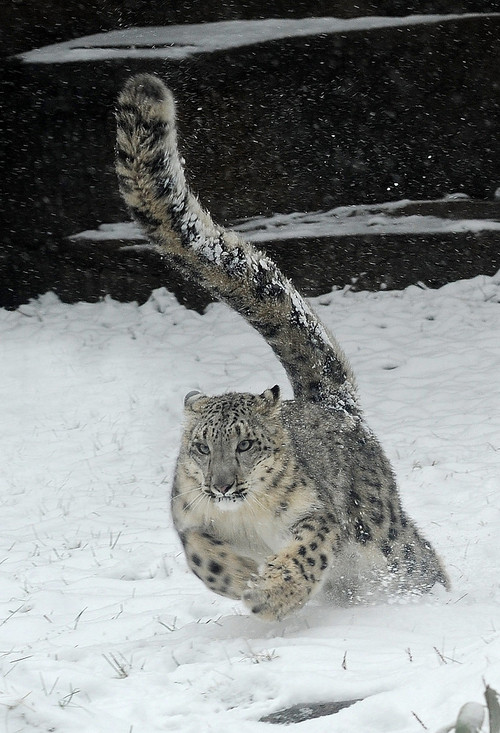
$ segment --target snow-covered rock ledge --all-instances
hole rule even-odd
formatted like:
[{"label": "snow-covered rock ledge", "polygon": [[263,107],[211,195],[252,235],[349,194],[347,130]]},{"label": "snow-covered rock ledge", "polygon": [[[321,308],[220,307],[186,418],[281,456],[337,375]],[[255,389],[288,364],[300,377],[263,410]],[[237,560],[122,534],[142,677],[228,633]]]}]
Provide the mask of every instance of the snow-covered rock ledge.
[{"label": "snow-covered rock ledge", "polygon": [[[437,201],[410,201],[406,200],[376,205],[358,205],[338,207],[325,212],[296,212],[288,214],[276,214],[270,217],[254,217],[236,222],[233,228],[253,243],[273,242],[277,240],[342,237],[365,235],[408,234],[433,234],[475,232],[490,230],[500,231],[500,202],[475,202],[461,195],[453,195]],[[95,241],[117,240],[139,242],[145,241],[143,234],[135,224],[127,222],[101,224],[97,229],[83,231],[72,236],[71,239],[87,239]]]},{"label": "snow-covered rock ledge", "polygon": [[[322,212],[298,212],[236,221],[233,226],[245,238],[265,250],[306,296],[317,296],[336,288],[348,287],[357,290],[393,290],[417,283],[427,287],[434,287],[479,274],[493,275],[500,267],[500,201],[474,201],[462,195],[453,195],[436,201],[402,201],[376,205],[345,206]],[[166,284],[183,303],[201,310],[209,301],[209,296],[196,285],[185,283],[168,270],[168,265],[148,243],[138,228],[131,222],[115,222],[80,232],[67,239],[72,259],[102,263],[100,271],[101,282],[112,289],[114,284],[114,268],[119,267],[126,290],[113,291],[118,299],[146,299],[151,288]]]},{"label": "snow-covered rock ledge", "polygon": [[462,20],[500,16],[495,13],[464,13],[460,14],[423,14],[400,17],[382,17],[374,16],[343,19],[334,17],[290,19],[275,18],[256,20],[239,20],[194,24],[142,27],[137,27],[94,34],[47,46],[20,54],[18,58],[27,63],[44,64],[82,62],[110,59],[161,59],[182,60],[198,54],[238,48],[281,39],[350,32],[433,24]]}]

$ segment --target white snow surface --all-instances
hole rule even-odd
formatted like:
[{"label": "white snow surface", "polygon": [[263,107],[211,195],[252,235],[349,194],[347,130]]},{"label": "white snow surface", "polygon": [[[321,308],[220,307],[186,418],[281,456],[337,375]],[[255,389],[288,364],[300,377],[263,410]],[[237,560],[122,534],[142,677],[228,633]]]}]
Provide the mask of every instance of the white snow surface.
[{"label": "white snow surface", "polygon": [[393,461],[407,510],[443,556],[454,584],[451,593],[439,591],[408,604],[381,602],[336,609],[313,601],[289,620],[267,624],[249,616],[240,603],[214,595],[188,570],[169,515],[168,495],[179,438],[184,394],[195,387],[213,393],[229,390],[261,390],[278,382],[290,393],[280,366],[263,340],[225,306],[214,303],[203,316],[182,308],[166,290],[157,290],[145,305],[113,302],[63,304],[50,292],[13,312],[0,310],[0,389],[2,393],[1,448],[2,545],[0,572],[0,730],[6,733],[56,731],[63,733],[257,732],[274,729],[258,718],[298,702],[365,699],[335,715],[296,724],[302,733],[401,733],[441,727],[453,721],[464,702],[483,702],[484,682],[500,690],[500,379],[500,274],[450,284],[436,291],[417,288],[377,293],[335,291],[312,302],[348,353],[358,380],[366,416]]},{"label": "white snow surface", "polygon": [[400,17],[373,16],[344,19],[332,17],[293,19],[234,20],[209,23],[162,26],[136,27],[99,33],[44,47],[20,54],[18,58],[28,63],[59,63],[92,61],[103,59],[132,58],[152,58],[181,60],[197,54],[242,47],[284,38],[336,33],[341,33],[390,27],[404,27],[482,17],[496,17],[496,13],[469,13],[434,15],[423,14]]}]

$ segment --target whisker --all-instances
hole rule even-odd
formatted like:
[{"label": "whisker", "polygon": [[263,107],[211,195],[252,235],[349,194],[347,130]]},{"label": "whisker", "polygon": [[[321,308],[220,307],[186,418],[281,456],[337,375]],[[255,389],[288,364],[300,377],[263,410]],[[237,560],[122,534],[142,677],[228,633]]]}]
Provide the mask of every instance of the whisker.
[{"label": "whisker", "polygon": [[208,522],[210,518],[209,519],[208,513],[211,506],[211,500],[209,496],[208,495],[204,495],[205,499],[207,500],[205,504],[204,515],[204,519],[207,523]]},{"label": "whisker", "polygon": [[176,494],[173,498],[173,500],[179,499],[196,492],[200,492],[202,490],[198,487],[195,488],[190,490],[184,491],[182,493]]},{"label": "whisker", "polygon": [[265,506],[258,497],[254,494],[250,493],[245,498],[249,506],[253,509],[255,508],[251,506],[252,502],[257,505],[263,510],[267,510]]},{"label": "whisker", "polygon": [[197,504],[199,504],[205,498],[206,498],[204,494],[200,493],[186,506],[185,510],[187,511],[187,510],[195,508]]}]

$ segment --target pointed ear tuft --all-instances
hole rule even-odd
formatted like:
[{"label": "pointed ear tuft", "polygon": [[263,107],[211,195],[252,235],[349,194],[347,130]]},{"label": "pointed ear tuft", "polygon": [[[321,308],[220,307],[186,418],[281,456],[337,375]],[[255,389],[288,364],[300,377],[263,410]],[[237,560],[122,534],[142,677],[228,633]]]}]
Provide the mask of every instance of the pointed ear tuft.
[{"label": "pointed ear tuft", "polygon": [[280,396],[280,389],[279,385],[274,385],[270,390],[273,396],[275,402],[279,400]]},{"label": "pointed ear tuft", "polygon": [[277,406],[280,402],[280,389],[278,385],[276,385],[271,388],[264,391],[260,396],[268,405],[269,407],[273,407]]},{"label": "pointed ear tuft", "polygon": [[193,390],[186,394],[184,401],[184,407],[188,409],[192,409],[196,401],[202,397],[203,393],[198,390]]}]

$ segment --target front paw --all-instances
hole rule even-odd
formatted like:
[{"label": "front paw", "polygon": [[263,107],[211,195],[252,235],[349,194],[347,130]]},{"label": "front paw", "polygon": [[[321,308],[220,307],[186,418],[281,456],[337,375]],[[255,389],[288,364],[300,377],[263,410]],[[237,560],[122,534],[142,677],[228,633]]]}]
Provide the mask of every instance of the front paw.
[{"label": "front paw", "polygon": [[262,589],[255,587],[243,591],[242,599],[247,608],[254,614],[263,620],[270,621],[280,620],[280,616],[277,613],[269,593]]},{"label": "front paw", "polygon": [[255,588],[246,590],[243,594],[242,600],[250,611],[261,619],[267,621],[274,621],[281,620],[286,613],[280,608],[273,597],[264,589]]},{"label": "front paw", "polygon": [[294,583],[290,574],[281,567],[279,568],[270,564],[268,565],[264,574],[251,579],[248,584],[248,589],[242,594],[242,600],[250,611],[261,619],[268,621],[279,621],[302,606],[308,600],[309,594],[308,589]]}]

